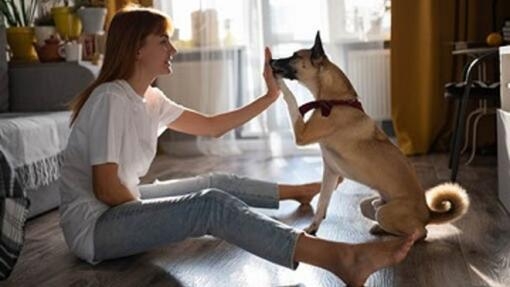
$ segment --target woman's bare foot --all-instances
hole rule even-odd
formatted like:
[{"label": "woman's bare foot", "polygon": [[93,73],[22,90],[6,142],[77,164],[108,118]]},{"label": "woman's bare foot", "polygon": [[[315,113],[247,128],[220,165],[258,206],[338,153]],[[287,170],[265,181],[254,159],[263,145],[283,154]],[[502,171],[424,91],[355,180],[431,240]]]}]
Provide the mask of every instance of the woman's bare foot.
[{"label": "woman's bare foot", "polygon": [[382,268],[396,264],[402,261],[406,256],[413,244],[418,238],[418,232],[416,232],[404,239],[398,239],[387,241],[365,243],[357,245],[353,245],[346,255],[345,248],[339,248],[339,252],[336,254],[337,258],[336,262],[331,266],[325,267],[334,273],[344,281],[349,286],[362,286],[370,275],[374,272]]}]

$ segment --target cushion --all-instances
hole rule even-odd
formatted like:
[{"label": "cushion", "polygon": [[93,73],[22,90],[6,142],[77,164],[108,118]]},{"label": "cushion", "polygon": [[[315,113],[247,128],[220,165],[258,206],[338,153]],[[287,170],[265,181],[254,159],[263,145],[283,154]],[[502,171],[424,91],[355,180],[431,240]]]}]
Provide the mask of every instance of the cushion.
[{"label": "cushion", "polygon": [[58,62],[54,63],[21,63],[11,64],[9,68],[9,111],[14,112],[32,112],[51,111],[68,110],[68,105],[72,99],[85,89],[95,78],[95,71],[88,67],[74,62]]}]

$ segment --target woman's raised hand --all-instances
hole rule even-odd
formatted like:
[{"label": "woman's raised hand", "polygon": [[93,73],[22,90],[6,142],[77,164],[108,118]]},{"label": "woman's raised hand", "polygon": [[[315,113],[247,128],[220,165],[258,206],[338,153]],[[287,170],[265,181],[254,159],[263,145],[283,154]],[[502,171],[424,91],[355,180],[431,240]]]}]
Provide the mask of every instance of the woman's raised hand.
[{"label": "woman's raised hand", "polygon": [[280,94],[280,89],[278,85],[274,76],[273,71],[270,65],[270,60],[272,59],[272,55],[270,50],[267,46],[265,49],[265,53],[264,70],[263,75],[268,89],[267,94],[270,97],[276,99]]}]

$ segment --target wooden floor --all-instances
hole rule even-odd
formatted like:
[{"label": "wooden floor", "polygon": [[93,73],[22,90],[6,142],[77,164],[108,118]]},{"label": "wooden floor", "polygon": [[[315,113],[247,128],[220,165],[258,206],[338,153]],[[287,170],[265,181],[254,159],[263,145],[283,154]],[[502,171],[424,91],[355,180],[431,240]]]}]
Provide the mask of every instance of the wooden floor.
[{"label": "wooden floor", "polygon": [[[311,266],[303,264],[295,271],[274,265],[225,242],[211,237],[193,239],[141,254],[92,266],[78,260],[68,251],[58,224],[58,211],[53,211],[28,222],[26,242],[20,259],[10,278],[0,286],[194,286],[198,287],[229,286],[257,287],[272,286],[298,286],[302,287],[343,286],[343,283],[327,272]],[[426,243],[416,245],[404,262],[397,266],[379,271],[370,277],[367,286],[447,287],[452,286],[510,286],[510,219],[497,199],[496,157],[478,157],[471,167],[461,168],[459,181],[468,189],[473,205],[465,218],[453,224],[429,227],[429,236]],[[213,171],[233,172],[258,178],[288,183],[302,183],[321,179],[322,166],[319,156],[272,157],[262,153],[246,153],[241,156],[225,157],[172,159],[167,157],[158,157],[144,181],[149,182],[157,178],[161,180],[188,176]],[[327,218],[321,226],[317,236],[329,239],[350,242],[363,242],[377,239],[368,233],[372,224],[361,216],[358,206],[360,200],[372,192],[366,187],[351,181],[344,181],[334,195]],[[412,158],[423,184],[428,187],[448,179],[447,155],[430,155]],[[306,226],[314,213],[310,207],[300,207],[292,202],[283,202],[279,210],[258,210],[289,224],[302,228]]]}]

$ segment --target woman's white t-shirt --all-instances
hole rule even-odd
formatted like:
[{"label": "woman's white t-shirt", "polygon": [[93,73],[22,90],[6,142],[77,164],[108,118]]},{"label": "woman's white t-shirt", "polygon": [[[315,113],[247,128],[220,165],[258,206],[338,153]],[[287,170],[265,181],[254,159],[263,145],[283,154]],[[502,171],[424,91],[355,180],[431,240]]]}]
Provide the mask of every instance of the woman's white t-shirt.
[{"label": "woman's white t-shirt", "polygon": [[68,246],[77,256],[91,263],[98,263],[94,259],[94,228],[97,220],[109,207],[97,199],[93,193],[92,178],[92,166],[105,163],[118,163],[118,175],[121,181],[137,199],[140,195],[138,190],[139,178],[146,174],[156,153],[157,145],[157,137],[166,129],[167,125],[177,119],[183,113],[183,108],[170,100],[157,88],[149,87],[141,98],[125,80],[118,80],[102,84],[93,91],[81,110],[73,126],[63,157],[62,175],[60,181],[60,190],[61,202],[60,206],[61,224]]}]

